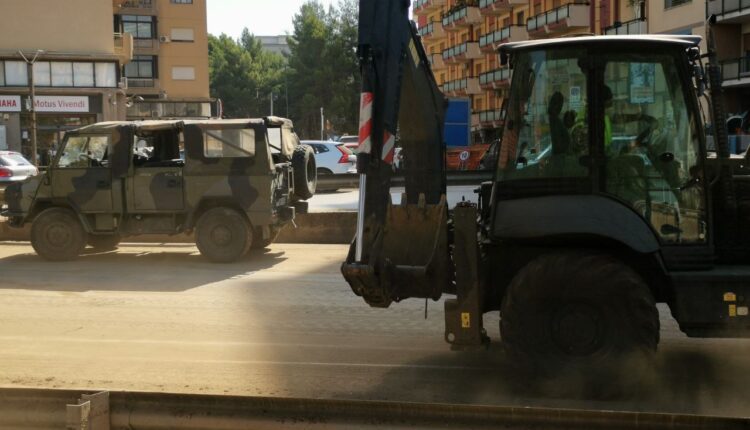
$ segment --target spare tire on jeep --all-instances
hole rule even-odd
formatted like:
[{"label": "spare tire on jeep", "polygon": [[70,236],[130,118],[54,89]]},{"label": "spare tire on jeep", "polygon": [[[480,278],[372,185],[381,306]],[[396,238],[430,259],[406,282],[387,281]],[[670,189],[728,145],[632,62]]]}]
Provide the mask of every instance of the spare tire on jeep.
[{"label": "spare tire on jeep", "polygon": [[312,147],[308,145],[298,145],[294,151],[292,157],[292,164],[294,180],[294,194],[301,199],[309,199],[314,195],[317,183],[317,179],[316,164]]}]

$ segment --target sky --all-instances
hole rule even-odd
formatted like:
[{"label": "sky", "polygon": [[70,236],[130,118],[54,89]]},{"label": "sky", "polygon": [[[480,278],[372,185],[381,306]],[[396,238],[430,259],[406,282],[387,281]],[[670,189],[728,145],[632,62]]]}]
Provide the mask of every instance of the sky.
[{"label": "sky", "polygon": [[[236,39],[241,35],[243,28],[247,27],[251,33],[257,36],[280,35],[293,32],[292,18],[307,0],[207,0],[207,24],[209,33],[215,35],[224,33]],[[338,5],[338,0],[318,0],[327,9],[331,4]]]}]

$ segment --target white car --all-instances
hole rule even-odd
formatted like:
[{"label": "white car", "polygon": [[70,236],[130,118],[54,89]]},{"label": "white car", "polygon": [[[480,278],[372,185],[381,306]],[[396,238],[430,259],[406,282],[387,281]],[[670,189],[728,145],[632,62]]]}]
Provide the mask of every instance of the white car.
[{"label": "white car", "polygon": [[302,141],[301,143],[312,147],[314,154],[317,167],[317,172],[318,176],[335,174],[356,173],[356,155],[341,142],[327,141]]}]

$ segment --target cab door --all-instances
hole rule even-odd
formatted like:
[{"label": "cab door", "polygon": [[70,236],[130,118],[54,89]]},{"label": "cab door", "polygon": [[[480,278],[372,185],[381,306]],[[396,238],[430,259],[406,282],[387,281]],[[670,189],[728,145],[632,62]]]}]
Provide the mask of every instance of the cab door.
[{"label": "cab door", "polygon": [[51,169],[51,185],[53,199],[66,201],[80,212],[86,214],[109,213],[113,211],[112,182],[112,173],[108,161],[110,150],[111,136],[107,134],[85,135],[68,134],[57,162]]}]

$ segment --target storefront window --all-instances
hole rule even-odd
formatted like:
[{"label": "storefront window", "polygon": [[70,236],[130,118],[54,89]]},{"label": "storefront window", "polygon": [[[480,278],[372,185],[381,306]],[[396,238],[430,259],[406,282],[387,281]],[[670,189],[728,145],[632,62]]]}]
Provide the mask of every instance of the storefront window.
[{"label": "storefront window", "polygon": [[34,69],[34,82],[36,86],[51,86],[50,62],[36,62],[33,67]]},{"label": "storefront window", "polygon": [[117,86],[117,80],[115,63],[95,63],[96,71],[96,87],[107,87],[111,88]]},{"label": "storefront window", "polygon": [[83,63],[77,62],[73,64],[73,79],[75,87],[94,87],[94,67],[93,63]]},{"label": "storefront window", "polygon": [[73,86],[73,80],[72,63],[66,62],[53,62],[51,65],[51,69],[52,85],[58,87],[69,87]]},{"label": "storefront window", "polygon": [[27,63],[20,61],[4,61],[5,71],[5,84],[8,86],[24,86],[28,85]]}]

